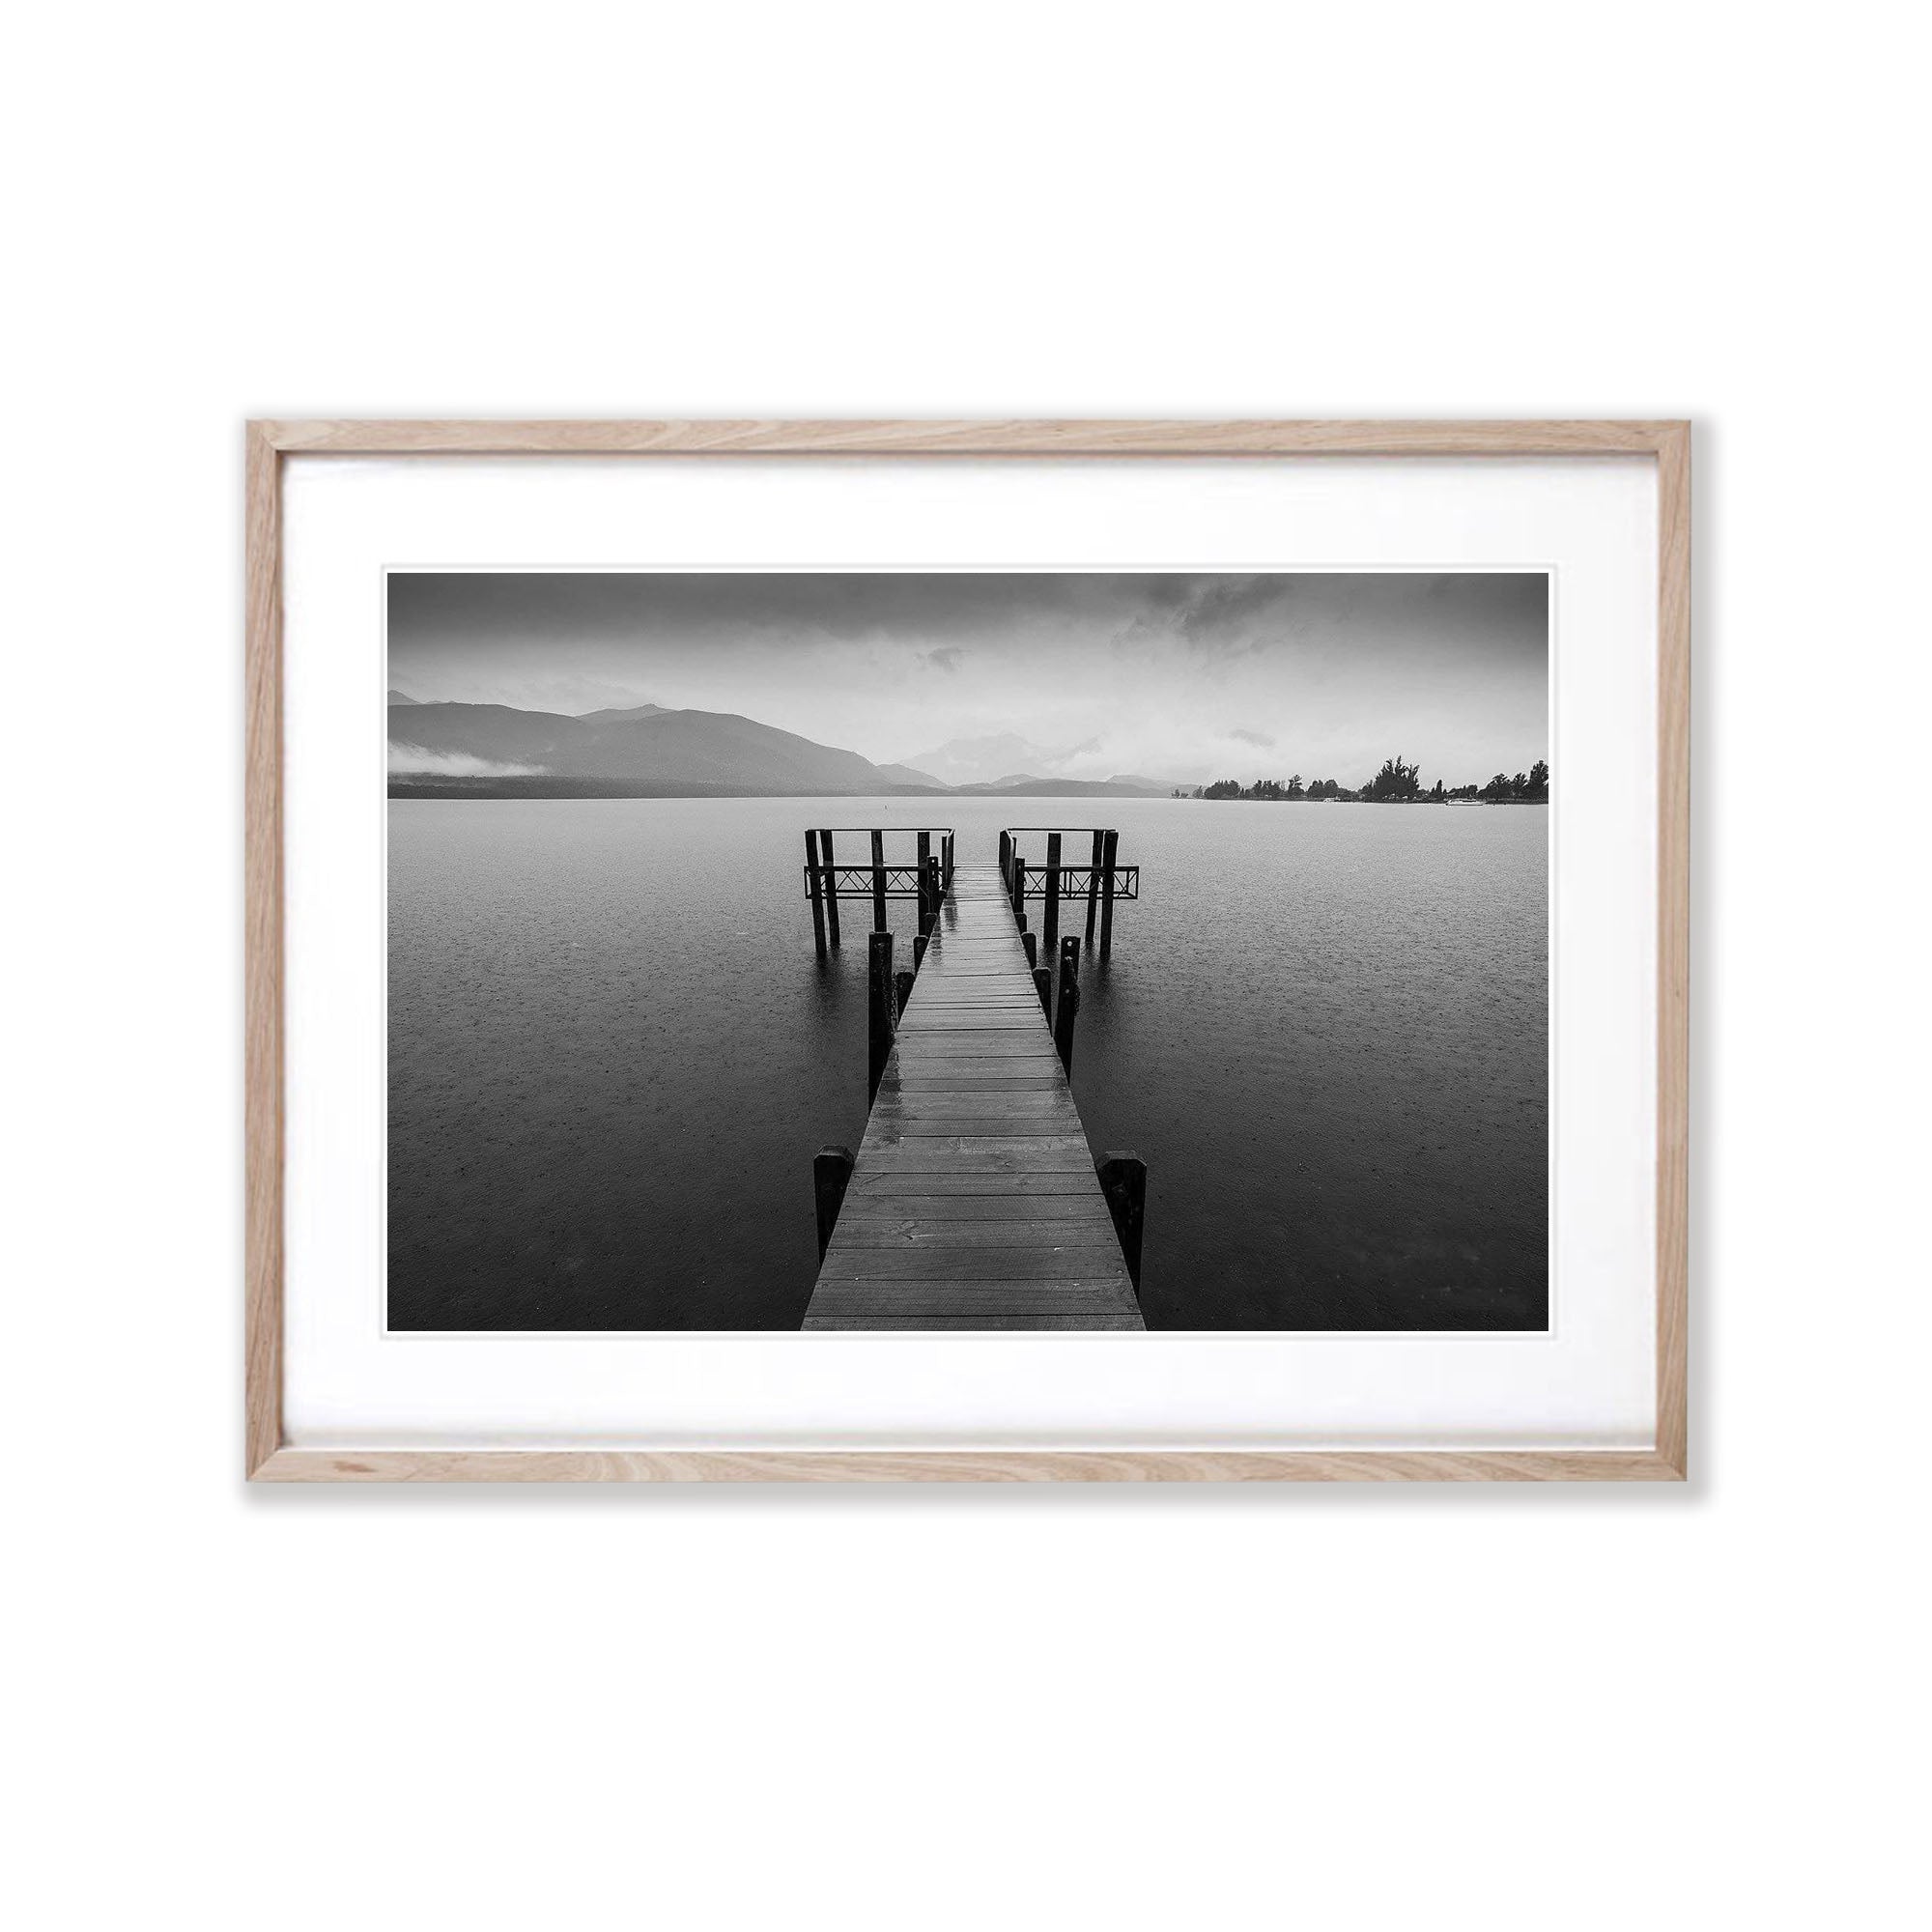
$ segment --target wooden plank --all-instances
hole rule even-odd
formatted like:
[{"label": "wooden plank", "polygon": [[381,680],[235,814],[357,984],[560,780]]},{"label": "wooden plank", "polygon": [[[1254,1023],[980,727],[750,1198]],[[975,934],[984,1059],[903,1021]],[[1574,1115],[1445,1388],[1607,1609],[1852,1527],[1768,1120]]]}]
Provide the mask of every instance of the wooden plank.
[{"label": "wooden plank", "polygon": [[998,1000],[918,1000],[917,994],[904,1014],[905,1027],[923,1030],[944,1030],[965,1024],[1020,1027],[1037,1008],[1037,1000],[1003,994]]},{"label": "wooden plank", "polygon": [[914,1089],[922,1083],[954,1084],[980,1078],[1008,1082],[1052,1079],[1052,1070],[1024,1055],[993,1055],[949,1054],[928,1059],[922,1055],[903,1063],[896,1077],[903,1088]]},{"label": "wooden plank", "polygon": [[843,1221],[820,1269],[819,1282],[913,1279],[924,1282],[988,1280],[1013,1281],[1049,1280],[1125,1281],[1125,1270],[1117,1243],[1108,1247],[957,1248],[917,1253],[851,1249],[846,1242]]},{"label": "wooden plank", "polygon": [[1020,1094],[926,1093],[900,1096],[900,1103],[883,1106],[874,1110],[874,1120],[884,1137],[919,1128],[947,1135],[970,1131],[962,1122],[993,1120],[1007,1134],[1061,1131],[1070,1135],[1080,1127],[1077,1112],[1065,1094],[1025,1093]]},{"label": "wooden plank", "polygon": [[921,1280],[954,1278],[932,1270],[935,1263],[968,1262],[970,1275],[1033,1281],[1068,1278],[1068,1269],[1057,1265],[1062,1259],[1074,1258],[1073,1277],[1132,1280],[1123,1266],[1117,1277],[1106,1264],[1120,1252],[1111,1222],[1103,1218],[1023,1221],[951,1217],[915,1221],[855,1216],[841,1244],[842,1261],[819,1277],[824,1281],[870,1278],[875,1271],[860,1264],[893,1261],[887,1274]]},{"label": "wooden plank", "polygon": [[989,1176],[1085,1176],[1093,1172],[1093,1156],[1083,1137],[1077,1141],[1060,1137],[1052,1147],[1041,1147],[1039,1137],[975,1138],[954,1136],[875,1148],[868,1152],[863,1187],[914,1176],[955,1176],[968,1182]]},{"label": "wooden plank", "polygon": [[[844,1195],[838,1213],[861,1221],[928,1227],[944,1221],[981,1221],[1012,1225],[1019,1214],[1028,1222],[1062,1221],[1069,1224],[1106,1226],[1089,1192],[1067,1189],[1058,1192],[1036,1191],[1017,1195],[1009,1187],[993,1187],[978,1193],[937,1193],[916,1188]],[[1050,1177],[1064,1181],[1073,1177]]]},{"label": "wooden plank", "polygon": [[980,1171],[967,1171],[961,1166],[968,1156],[947,1156],[942,1170],[934,1171],[916,1164],[872,1164],[870,1172],[848,1187],[847,1204],[912,1195],[933,1204],[949,1197],[1032,1201],[1037,1198],[1092,1198],[1087,1182],[1093,1171],[1091,1160],[1069,1161],[1063,1170],[1044,1166],[1050,1156],[1020,1154],[987,1161]]},{"label": "wooden plank", "polygon": [[993,1010],[1024,1007],[1025,993],[1006,973],[997,977],[983,976],[978,980],[953,983],[935,981],[923,971],[917,1001],[920,1010]]},{"label": "wooden plank", "polygon": [[962,1315],[985,1312],[1129,1312],[1137,1306],[1131,1286],[1124,1277],[1034,1281],[998,1278],[933,1280],[915,1268],[870,1280],[828,1283],[826,1291],[835,1303],[815,1312],[851,1315],[871,1309],[879,1313]]},{"label": "wooden plank", "polygon": [[1016,948],[1010,958],[1003,958],[997,968],[934,974],[932,951],[929,948],[920,985],[921,1004],[933,1006],[994,1007],[1025,990],[1017,970],[1024,962],[1024,954]]},{"label": "wooden plank", "polygon": [[[920,1082],[952,1082],[981,1078],[1009,1081],[1055,1080],[1059,1069],[1042,1043],[1040,1057],[1007,1054],[982,1055],[952,1053],[939,1056],[919,1055],[902,1062],[895,1074],[901,1085],[910,1087]],[[1056,1084],[1065,1085],[1063,1075]]]},{"label": "wooden plank", "polygon": [[1030,1009],[1017,1005],[1006,1009],[962,1007],[929,1011],[907,1009],[899,1033],[1001,1032],[1028,1037],[1034,1037],[1039,1030],[1035,1023],[1038,1011],[1037,998]]},{"label": "wooden plank", "polygon": [[[895,1073],[900,1080],[965,1078],[980,1074],[1015,1078],[1037,1077],[1059,1068],[1048,1038],[1035,1037],[1032,1054],[1003,1051],[996,1042],[989,1042],[984,1051],[930,1051],[939,1036],[921,1040],[919,1053],[903,1055]],[[947,1040],[942,1043],[951,1048],[956,1043]]]},{"label": "wooden plank", "polygon": [[1055,1082],[1042,1071],[1003,1074],[983,1072],[951,1075],[940,1072],[921,1071],[918,1075],[901,1078],[900,1089],[902,1094],[1037,1093],[1056,1091]]},{"label": "wooden plank", "polygon": [[981,1115],[996,1107],[1004,1119],[1030,1122],[1040,1117],[1065,1118],[1070,1133],[1078,1123],[1078,1112],[1065,1086],[1043,1091],[1003,1088],[989,1094],[981,1092],[953,1093],[941,1089],[908,1089],[896,1085],[889,1090],[883,1088],[874,1108],[874,1118],[930,1118],[960,1114]]},{"label": "wooden plank", "polygon": [[981,1034],[966,1037],[938,1033],[929,1034],[920,1040],[917,1064],[923,1070],[942,1068],[950,1061],[971,1061],[1043,1062],[1058,1066],[1049,1037],[1042,1030],[1031,1036],[1019,1034]]},{"label": "wooden plank", "polygon": [[1131,1292],[1121,1285],[1066,1285],[1057,1292],[1043,1293],[1021,1287],[1014,1289],[996,1284],[980,1294],[963,1298],[956,1288],[929,1288],[916,1282],[877,1284],[874,1289],[833,1289],[814,1300],[813,1315],[818,1319],[871,1317],[908,1317],[1122,1315],[1135,1312]]}]

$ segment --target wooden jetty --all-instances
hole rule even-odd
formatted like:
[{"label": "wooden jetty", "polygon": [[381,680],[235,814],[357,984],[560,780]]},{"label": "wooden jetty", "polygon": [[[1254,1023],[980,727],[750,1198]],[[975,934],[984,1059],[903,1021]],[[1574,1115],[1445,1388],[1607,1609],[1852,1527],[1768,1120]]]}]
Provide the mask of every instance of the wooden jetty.
[{"label": "wooden jetty", "polygon": [[[803,1325],[808,1329],[1143,1329],[1137,1293],[1145,1170],[1131,1153],[1094,1160],[1067,1079],[1078,999],[1078,939],[1065,938],[1057,963],[1059,1041],[1047,1015],[1053,973],[1037,961],[1037,937],[1024,930],[1025,881],[1014,891],[1015,845],[1003,834],[1001,866],[953,866],[951,837],[924,868],[917,974],[891,973],[892,934],[872,932],[873,1106],[856,1160],[841,1149],[826,1149],[816,1165],[822,1264]],[[811,892],[815,914],[841,883],[822,856],[810,852],[821,877]],[[869,880],[852,879],[851,896],[869,891]]]}]

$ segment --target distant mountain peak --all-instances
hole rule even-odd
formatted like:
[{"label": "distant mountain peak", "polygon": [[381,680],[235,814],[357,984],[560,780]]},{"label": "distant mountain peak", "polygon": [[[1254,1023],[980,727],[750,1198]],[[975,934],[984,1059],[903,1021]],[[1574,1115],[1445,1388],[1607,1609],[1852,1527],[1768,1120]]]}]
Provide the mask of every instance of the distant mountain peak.
[{"label": "distant mountain peak", "polygon": [[1033,744],[1015,733],[1008,732],[969,738],[958,738],[902,760],[903,765],[932,776],[946,785],[997,784],[1009,781],[1016,776],[1043,768],[1051,771],[1065,753]]},{"label": "distant mountain peak", "polygon": [[405,705],[415,705],[422,702],[396,688],[390,688],[387,692],[387,702],[390,706]]},{"label": "distant mountain peak", "polygon": [[619,722],[668,714],[668,709],[650,701],[636,706],[628,707],[611,707],[581,714],[587,721]]}]

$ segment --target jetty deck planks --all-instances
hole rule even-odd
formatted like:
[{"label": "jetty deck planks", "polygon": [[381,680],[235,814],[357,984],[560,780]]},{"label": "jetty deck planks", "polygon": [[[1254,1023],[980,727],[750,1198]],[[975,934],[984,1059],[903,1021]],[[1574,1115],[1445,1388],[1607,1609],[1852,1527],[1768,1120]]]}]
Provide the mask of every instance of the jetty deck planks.
[{"label": "jetty deck planks", "polygon": [[960,866],[907,1003],[805,1320],[806,1329],[1142,1329],[1144,1323],[1078,1112],[1039,1004],[998,867]]}]

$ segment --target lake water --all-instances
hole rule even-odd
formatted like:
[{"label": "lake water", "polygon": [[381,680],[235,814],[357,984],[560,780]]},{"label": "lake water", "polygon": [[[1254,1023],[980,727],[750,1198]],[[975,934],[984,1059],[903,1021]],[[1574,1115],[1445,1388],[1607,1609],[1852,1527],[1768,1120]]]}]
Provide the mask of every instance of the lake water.
[{"label": "lake water", "polygon": [[[1094,1151],[1132,1148],[1150,1168],[1142,1299],[1151,1328],[1520,1328],[1547,1322],[1547,810],[958,798],[950,800],[392,801],[389,808],[389,1283],[391,1326],[402,1328],[797,1327],[816,1272],[810,1157],[822,1144],[860,1145],[866,1123],[866,902],[843,902],[845,947],[818,964],[800,876],[807,825],[952,823],[960,862],[994,862],[1000,826],[1062,816],[1119,827],[1121,861],[1143,867],[1141,900],[1118,907],[1112,962],[1084,967],[1072,1085]],[[913,905],[891,901],[900,956],[909,952]],[[865,841],[851,837],[838,856],[862,864]]]}]

